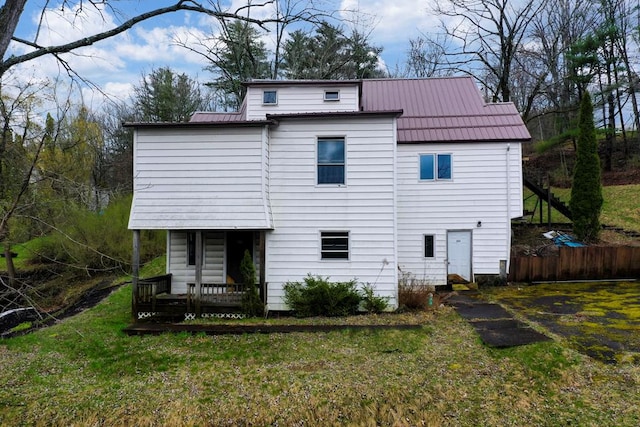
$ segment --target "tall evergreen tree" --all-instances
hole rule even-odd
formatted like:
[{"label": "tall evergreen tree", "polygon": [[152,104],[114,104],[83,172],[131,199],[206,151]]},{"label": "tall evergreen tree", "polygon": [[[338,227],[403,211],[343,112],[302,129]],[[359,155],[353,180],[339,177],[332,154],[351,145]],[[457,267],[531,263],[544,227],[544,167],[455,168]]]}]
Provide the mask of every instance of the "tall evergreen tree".
[{"label": "tall evergreen tree", "polygon": [[229,22],[222,20],[221,25],[221,34],[217,37],[215,45],[205,55],[212,64],[204,68],[215,75],[215,81],[207,84],[215,89],[218,97],[216,103],[226,110],[239,110],[246,91],[243,83],[251,79],[264,79],[270,77],[270,65],[268,59],[268,53],[265,43],[260,40],[260,32],[253,26],[247,22],[235,21]]},{"label": "tall evergreen tree", "polygon": [[203,95],[197,82],[185,74],[177,74],[167,66],[152,70],[148,76],[144,76],[140,85],[134,88],[134,105],[140,120],[154,122],[187,122],[195,111],[206,109],[208,102],[207,97]]},{"label": "tall evergreen tree", "polygon": [[313,34],[298,30],[293,32],[288,40],[284,43],[281,68],[285,77],[291,79],[355,79],[383,77],[386,75],[378,67],[379,56],[382,51],[381,47],[371,46],[365,33],[353,30],[350,36],[345,36],[343,28],[323,21]]},{"label": "tall evergreen tree", "polygon": [[577,148],[576,164],[574,170],[570,204],[574,225],[574,232],[579,239],[586,242],[597,240],[600,229],[599,218],[603,202],[601,180],[600,160],[598,156],[596,136],[593,115],[593,107],[589,93],[585,92],[581,101],[578,125]]}]

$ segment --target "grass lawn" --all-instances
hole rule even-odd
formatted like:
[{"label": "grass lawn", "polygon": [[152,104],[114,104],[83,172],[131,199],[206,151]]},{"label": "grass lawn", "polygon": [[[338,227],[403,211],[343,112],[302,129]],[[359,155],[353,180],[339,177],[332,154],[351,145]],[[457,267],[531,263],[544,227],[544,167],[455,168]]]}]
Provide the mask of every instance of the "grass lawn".
[{"label": "grass lawn", "polygon": [[[633,185],[613,186],[603,187],[603,194],[604,202],[601,214],[601,223],[607,225],[620,227],[629,230],[640,231],[640,184]],[[571,189],[567,188],[553,188],[552,191],[558,198],[564,201],[568,204],[571,196]],[[525,201],[525,210],[533,211],[537,199],[535,196],[529,197],[532,193],[526,188],[524,193]],[[568,219],[555,210],[552,210],[551,218],[553,223],[571,222]],[[547,204],[543,201],[543,223],[548,222],[547,218]],[[534,222],[539,222],[539,209],[534,216]]]},{"label": "grass lawn", "polygon": [[425,425],[429,426],[526,425],[634,426],[640,424],[640,367],[632,364],[605,365],[581,355],[558,341],[500,350],[483,347],[473,329],[448,307],[434,313],[374,316],[371,321],[421,322],[426,326],[417,330],[349,331],[234,336],[174,335],[127,337],[121,331],[130,318],[130,287],[122,287],[97,307],[32,334],[0,341],[0,425],[259,425]]}]

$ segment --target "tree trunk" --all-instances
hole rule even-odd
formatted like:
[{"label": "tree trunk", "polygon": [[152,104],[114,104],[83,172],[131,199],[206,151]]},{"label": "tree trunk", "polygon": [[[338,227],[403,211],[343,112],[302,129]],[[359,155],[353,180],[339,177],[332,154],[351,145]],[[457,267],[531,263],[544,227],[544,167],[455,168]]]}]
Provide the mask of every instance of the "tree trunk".
[{"label": "tree trunk", "polygon": [[0,58],[4,58],[12,37],[14,33],[27,0],[7,0],[4,5],[0,9],[0,28],[3,28],[0,32]]},{"label": "tree trunk", "polygon": [[8,278],[8,284],[11,288],[15,288],[16,278],[15,266],[14,266],[10,243],[6,242],[4,244],[4,254],[6,262],[6,266]]}]

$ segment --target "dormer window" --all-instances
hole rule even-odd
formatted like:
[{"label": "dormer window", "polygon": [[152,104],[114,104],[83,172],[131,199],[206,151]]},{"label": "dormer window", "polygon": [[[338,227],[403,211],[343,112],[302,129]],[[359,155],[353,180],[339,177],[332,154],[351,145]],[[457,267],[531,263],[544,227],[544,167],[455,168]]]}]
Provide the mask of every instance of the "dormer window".
[{"label": "dormer window", "polygon": [[339,101],[340,99],[339,95],[339,91],[334,91],[326,90],[324,93],[324,100],[327,101]]},{"label": "dormer window", "polygon": [[263,93],[263,104],[266,105],[276,105],[277,103],[277,91],[275,90],[264,90]]}]

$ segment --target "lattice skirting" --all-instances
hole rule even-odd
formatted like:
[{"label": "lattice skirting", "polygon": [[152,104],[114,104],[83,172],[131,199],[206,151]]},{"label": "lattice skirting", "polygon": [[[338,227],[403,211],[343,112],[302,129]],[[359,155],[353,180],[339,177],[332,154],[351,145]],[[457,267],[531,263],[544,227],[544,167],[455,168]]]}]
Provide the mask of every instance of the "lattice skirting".
[{"label": "lattice skirting", "polygon": [[147,319],[157,315],[157,313],[153,312],[138,312],[137,316],[138,320]]},{"label": "lattice skirting", "polygon": [[[203,318],[207,318],[228,319],[242,319],[246,318],[246,315],[242,313],[202,313],[201,316]],[[185,320],[188,320],[186,319],[186,315],[185,314]],[[195,319],[195,314],[193,314],[193,315]],[[188,313],[188,314],[192,314],[193,313]]]}]

